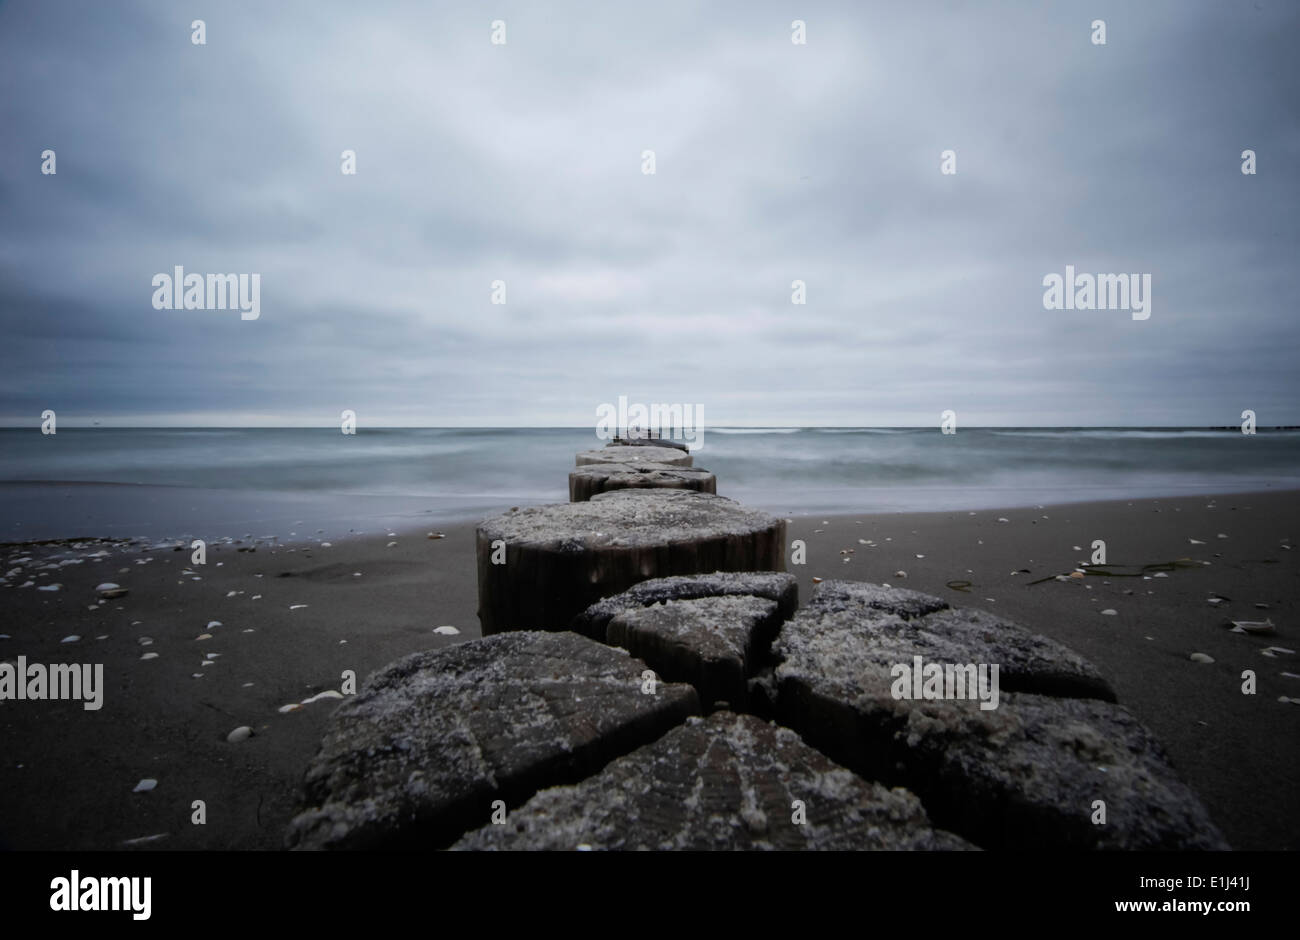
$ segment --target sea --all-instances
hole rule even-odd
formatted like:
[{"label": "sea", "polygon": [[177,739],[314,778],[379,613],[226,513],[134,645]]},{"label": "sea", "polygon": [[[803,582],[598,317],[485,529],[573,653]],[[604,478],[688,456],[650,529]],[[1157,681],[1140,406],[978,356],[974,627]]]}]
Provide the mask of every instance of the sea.
[{"label": "sea", "polygon": [[[287,540],[418,530],[494,515],[510,507],[567,501],[567,479],[576,452],[603,446],[592,428],[360,428],[350,436],[335,428],[63,428],[48,436],[36,429],[0,429],[0,542],[72,538],[273,537]],[[1300,430],[1156,428],[962,428],[948,435],[935,428],[717,428],[702,429],[693,449],[695,464],[716,473],[719,494],[787,517],[802,514],[972,510],[1098,500],[1300,489]]]}]

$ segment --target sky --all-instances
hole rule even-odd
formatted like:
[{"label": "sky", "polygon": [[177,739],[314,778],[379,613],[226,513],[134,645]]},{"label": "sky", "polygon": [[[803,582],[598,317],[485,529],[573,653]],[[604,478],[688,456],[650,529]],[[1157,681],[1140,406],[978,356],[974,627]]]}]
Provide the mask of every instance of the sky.
[{"label": "sky", "polygon": [[[706,426],[928,426],[952,409],[960,426],[1235,425],[1249,408],[1262,426],[1300,423],[1296,271],[1300,251],[1300,5],[1289,0],[1005,3],[676,3],[118,2],[9,2],[0,2],[0,424],[37,427],[49,408],[63,425],[334,425],[348,408],[361,426],[586,426],[621,395],[633,402],[695,404]],[[235,309],[155,309],[153,277],[179,266],[189,273],[260,275],[259,317],[245,321]],[[1044,309],[1045,276],[1075,272],[1150,274],[1149,319],[1122,309]],[[1245,149],[1255,151],[1256,173],[1241,173]],[[193,43],[193,19],[203,18],[206,44]],[[56,173],[42,173],[43,151],[54,150]],[[493,43],[493,20],[505,21],[505,44]],[[355,152],[355,174],[342,173],[344,150]],[[955,173],[941,173],[945,150],[955,152]],[[505,282],[505,304],[493,303],[493,281]]]}]

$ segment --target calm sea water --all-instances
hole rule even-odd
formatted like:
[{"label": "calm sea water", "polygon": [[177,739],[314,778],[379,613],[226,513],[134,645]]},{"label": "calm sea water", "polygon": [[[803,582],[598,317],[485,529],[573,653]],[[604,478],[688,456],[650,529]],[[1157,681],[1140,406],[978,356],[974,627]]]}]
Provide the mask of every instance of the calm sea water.
[{"label": "calm sea water", "polygon": [[[601,446],[591,429],[360,429],[354,437],[332,429],[64,429],[49,437],[28,429],[0,429],[0,540],[96,535],[182,536],[196,532],[258,536],[408,529],[490,514],[510,506],[567,500],[567,477],[576,451]],[[1235,430],[1107,429],[964,429],[947,436],[935,429],[716,429],[705,430],[694,462],[717,473],[719,493],[777,513],[973,509],[1087,500],[1300,488],[1300,432],[1262,430],[1250,437]]]}]

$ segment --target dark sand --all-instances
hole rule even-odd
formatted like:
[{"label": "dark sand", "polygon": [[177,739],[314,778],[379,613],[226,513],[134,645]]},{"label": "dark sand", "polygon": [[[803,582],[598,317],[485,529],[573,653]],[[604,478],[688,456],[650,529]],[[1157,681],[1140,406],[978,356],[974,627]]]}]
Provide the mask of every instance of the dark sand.
[{"label": "dark sand", "polygon": [[[79,702],[0,702],[0,843],[14,849],[110,849],[132,839],[167,834],[140,847],[278,849],[300,778],[336,701],[325,699],[284,714],[278,708],[340,685],[345,668],[364,676],[400,655],[477,637],[473,525],[458,525],[431,541],[423,531],[275,548],[260,541],[254,553],[213,543],[198,582],[182,576],[190,551],[53,546],[0,548],[6,572],[25,551],[34,559],[0,588],[0,656],[9,661],[103,663],[106,689],[102,711],[85,711]],[[1300,696],[1299,656],[1261,654],[1272,645],[1300,651],[1298,552],[1282,548],[1300,537],[1300,493],[1288,492],[945,513],[793,517],[788,537],[807,541],[807,565],[793,566],[805,601],[816,577],[888,582],[1003,614],[1075,649],[1099,666],[1124,703],[1152,728],[1233,846],[1242,849],[1300,849],[1300,707],[1277,699]],[[1029,585],[1030,580],[1069,572],[1090,558],[1094,539],[1105,539],[1111,568],[1191,559],[1211,564],[1176,568],[1164,578],[1104,577]],[[43,556],[83,558],[103,548],[111,555],[38,576]],[[1269,619],[1278,626],[1274,636],[1235,635],[1226,621]],[[130,593],[90,611],[97,583],[120,583]],[[1258,695],[1240,693],[1244,669],[1257,671]],[[226,743],[226,734],[244,724],[256,735],[239,744]],[[17,587],[27,580],[63,585],[57,594]],[[194,800],[206,801],[207,825],[191,824]],[[153,792],[131,793],[141,778],[158,779]],[[209,640],[197,640],[211,620],[221,621]],[[973,582],[967,593],[945,586],[956,579]],[[1193,651],[1214,656],[1213,665],[1192,662]],[[433,633],[440,624],[460,629],[455,637]],[[207,653],[220,653],[213,666],[200,666]]]}]

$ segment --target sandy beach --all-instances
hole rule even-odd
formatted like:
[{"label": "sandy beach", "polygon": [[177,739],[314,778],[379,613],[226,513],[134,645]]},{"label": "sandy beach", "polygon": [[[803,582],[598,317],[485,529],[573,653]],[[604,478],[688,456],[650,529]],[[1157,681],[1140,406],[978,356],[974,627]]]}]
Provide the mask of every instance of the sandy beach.
[{"label": "sandy beach", "polygon": [[[104,707],[87,712],[80,702],[9,701],[1,704],[0,840],[11,849],[280,849],[302,774],[337,700],[303,701],[341,686],[345,669],[364,676],[405,654],[478,637],[472,523],[437,529],[278,544],[254,539],[209,545],[206,566],[191,565],[188,549],[105,542],[6,546],[0,653],[6,661],[104,664]],[[1300,708],[1279,698],[1300,698],[1300,658],[1271,648],[1297,650],[1297,553],[1290,547],[1300,534],[1300,491],[1069,504],[993,511],[789,516],[789,538],[807,543],[807,564],[790,566],[805,601],[820,577],[896,584],[1002,614],[1073,648],[1097,665],[1127,706],[1154,731],[1235,849],[1299,848]],[[1109,575],[1056,580],[1089,561],[1094,539],[1106,541]],[[1269,620],[1277,626],[1271,636],[1231,632],[1230,620]],[[128,594],[100,603],[94,588],[109,581]],[[1259,692],[1243,695],[1241,674],[1255,669]],[[240,725],[252,728],[252,738],[231,744],[226,736]],[[192,824],[196,800],[205,802],[206,824]],[[132,792],[146,778],[158,781],[148,792]]]}]

